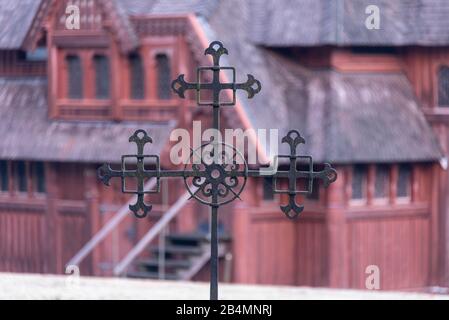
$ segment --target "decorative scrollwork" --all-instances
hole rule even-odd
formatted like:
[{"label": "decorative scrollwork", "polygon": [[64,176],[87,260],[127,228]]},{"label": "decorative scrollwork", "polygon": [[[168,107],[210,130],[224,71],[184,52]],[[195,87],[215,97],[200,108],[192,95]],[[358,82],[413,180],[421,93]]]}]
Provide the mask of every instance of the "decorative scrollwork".
[{"label": "decorative scrollwork", "polygon": [[282,211],[289,219],[294,219],[298,217],[300,213],[304,210],[304,206],[302,205],[298,205],[296,202],[295,198],[296,194],[289,194],[289,201],[287,205],[281,205],[280,207]]},{"label": "decorative scrollwork", "polygon": [[300,134],[297,130],[290,130],[287,134],[287,135],[282,138],[282,143],[287,143],[290,147],[290,152],[292,156],[295,156],[297,147],[300,144],[305,144],[305,140]]},{"label": "decorative scrollwork", "polygon": [[223,54],[228,54],[228,51],[223,45],[220,41],[214,41],[210,43],[209,47],[205,49],[205,55],[211,55],[213,58],[213,62],[215,66],[219,66],[220,58]]},{"label": "decorative scrollwork", "polygon": [[326,187],[327,187],[332,183],[336,181],[338,175],[336,170],[332,168],[330,164],[329,163],[325,163],[324,165],[324,169],[316,174],[316,177],[322,180],[323,182],[323,186]]},{"label": "decorative scrollwork", "polygon": [[129,205],[129,208],[134,214],[137,218],[143,218],[147,216],[148,214],[152,209],[152,205],[147,205],[144,200],[144,194],[138,194],[137,196],[137,200],[135,204]]},{"label": "decorative scrollwork", "polygon": [[239,89],[245,90],[247,92],[248,96],[249,99],[253,98],[255,95],[261,91],[261,84],[259,80],[255,79],[253,75],[249,74],[247,74],[248,80],[244,83],[236,84],[236,88]]},{"label": "decorative scrollwork", "polygon": [[[247,165],[243,156],[238,150],[231,146],[223,143],[216,143],[212,142],[202,145],[197,149],[192,151],[190,156],[191,170],[188,169],[189,163],[186,164],[184,171],[186,173],[184,179],[187,190],[189,190],[191,197],[204,204],[214,206],[224,205],[238,198],[243,190],[246,183],[247,175]],[[192,190],[190,185],[196,186],[196,190]]]},{"label": "decorative scrollwork", "polygon": [[191,89],[196,89],[196,85],[192,83],[186,82],[184,78],[185,76],[186,75],[182,74],[178,76],[178,78],[173,81],[171,85],[172,90],[181,98],[185,99],[185,91]]}]

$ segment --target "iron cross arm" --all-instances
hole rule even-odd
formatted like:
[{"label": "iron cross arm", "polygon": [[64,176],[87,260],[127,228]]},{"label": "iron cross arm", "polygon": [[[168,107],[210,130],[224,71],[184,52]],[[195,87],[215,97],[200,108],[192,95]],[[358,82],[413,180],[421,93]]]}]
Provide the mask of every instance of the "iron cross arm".
[{"label": "iron cross arm", "polygon": [[[139,129],[129,138],[129,142],[135,143],[137,147],[137,154],[122,155],[121,160],[121,170],[116,170],[112,169],[110,164],[103,164],[97,171],[99,179],[108,186],[112,178],[121,178],[121,193],[134,194],[138,197],[135,204],[129,205],[129,209],[134,213],[136,217],[141,218],[145,217],[152,210],[152,205],[145,203],[144,198],[146,194],[156,193],[160,192],[160,179],[166,177],[185,177],[202,175],[194,170],[161,170],[159,156],[157,155],[145,155],[144,150],[145,144],[152,143],[152,139],[145,130]],[[152,178],[156,178],[156,187],[152,190],[145,190],[145,181]],[[135,179],[136,185],[135,190],[129,190],[126,185],[126,179]],[[136,159],[135,168],[129,169],[126,164],[128,159]],[[149,164],[145,164],[145,159],[154,161],[150,165],[155,167],[153,169],[146,168]]]},{"label": "iron cross arm", "polygon": [[[248,98],[252,98],[256,94],[260,92],[261,88],[261,83],[253,75],[249,74],[247,76],[247,81],[243,83],[236,83],[236,75],[235,68],[231,67],[226,67],[220,66],[220,60],[221,56],[229,53],[220,41],[213,41],[205,51],[205,55],[211,55],[213,59],[213,66],[209,67],[201,67],[197,69],[197,76],[196,83],[192,83],[185,81],[185,75],[183,74],[179,75],[177,79],[172,82],[172,88],[177,95],[181,98],[185,98],[185,92],[188,90],[195,90],[197,103],[198,105],[217,106],[235,105],[236,101],[236,90],[243,90],[247,92]],[[232,74],[232,82],[224,83],[220,82],[220,71],[230,71]],[[220,92],[223,90],[232,90],[232,101],[226,102],[220,101]],[[212,82],[208,83],[201,83],[201,73],[208,71],[212,71]],[[213,100],[208,102],[201,101],[201,93],[204,89],[212,92]]]},{"label": "iron cross arm", "polygon": [[[288,144],[290,148],[290,155],[275,155],[274,162],[276,169],[279,163],[279,159],[283,158],[288,160],[289,169],[287,170],[276,170],[272,175],[261,174],[259,170],[249,170],[249,176],[258,177],[273,177],[273,193],[284,194],[288,195],[288,204],[279,206],[288,218],[293,219],[297,217],[304,210],[304,206],[297,204],[295,199],[298,194],[309,195],[312,193],[315,179],[319,179],[323,181],[323,186],[327,187],[337,179],[337,171],[333,169],[329,163],[325,163],[322,171],[314,171],[313,166],[313,160],[311,156],[305,156],[297,155],[296,151],[298,146],[305,143],[305,139],[295,130],[291,130],[282,140],[282,142]],[[288,179],[288,189],[278,189],[278,179]],[[301,189],[297,189],[297,180],[306,180],[305,188]],[[301,164],[309,169],[305,171],[296,169]],[[302,160],[302,163],[298,163]]]}]

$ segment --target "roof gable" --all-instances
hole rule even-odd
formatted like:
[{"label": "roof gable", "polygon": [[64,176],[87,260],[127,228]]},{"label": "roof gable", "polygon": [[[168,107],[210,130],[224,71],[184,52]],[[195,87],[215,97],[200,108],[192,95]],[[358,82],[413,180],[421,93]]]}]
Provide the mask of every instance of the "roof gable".
[{"label": "roof gable", "polygon": [[207,16],[212,13],[219,1],[220,0],[172,0],[168,1],[164,0],[116,0],[124,9],[127,14],[133,16],[151,15],[172,14],[196,14],[202,16]]},{"label": "roof gable", "polygon": [[[122,5],[116,0],[90,0],[82,3],[86,8],[80,6],[81,18],[81,28],[84,21],[94,20],[97,18],[89,15],[92,11],[89,6],[93,5],[98,6],[99,10],[104,14],[111,23],[111,28],[112,32],[117,38],[122,51],[127,52],[136,48],[139,44],[138,38],[134,30]],[[63,7],[66,2],[59,0],[26,0],[40,3],[34,12],[32,20],[26,27],[26,38],[23,45],[28,50],[35,48],[37,43],[42,36],[45,28],[44,23],[50,17],[56,15],[54,18],[57,24],[64,18],[65,11]],[[85,14],[85,20],[82,19]],[[8,1],[6,0],[0,0],[1,1]]]}]

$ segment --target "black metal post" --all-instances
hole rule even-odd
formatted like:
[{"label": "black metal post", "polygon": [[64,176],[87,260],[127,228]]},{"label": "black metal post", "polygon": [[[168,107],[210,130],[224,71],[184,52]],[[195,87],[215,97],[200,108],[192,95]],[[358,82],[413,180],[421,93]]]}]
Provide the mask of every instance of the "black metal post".
[{"label": "black metal post", "polygon": [[[210,248],[211,252],[210,253],[211,257],[210,262],[210,300],[218,300],[218,279],[219,273],[218,258],[218,198],[215,190],[214,192],[211,207],[211,222],[210,231],[211,235],[210,240]],[[216,130],[214,138],[214,162],[218,162],[219,153],[218,146],[219,140],[218,142],[219,135],[218,133],[220,129],[220,116],[219,93],[218,89],[214,94],[213,117],[213,122],[212,127]],[[214,71],[214,82],[219,83],[219,70]]]},{"label": "black metal post", "polygon": [[211,244],[210,243],[211,248],[210,273],[210,300],[218,300],[218,206],[211,206],[211,240],[210,238]]}]

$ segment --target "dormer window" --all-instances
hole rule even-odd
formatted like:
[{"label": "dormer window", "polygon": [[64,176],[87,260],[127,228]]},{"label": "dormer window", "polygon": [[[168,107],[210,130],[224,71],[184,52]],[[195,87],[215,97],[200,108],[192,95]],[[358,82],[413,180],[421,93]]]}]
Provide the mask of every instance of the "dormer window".
[{"label": "dormer window", "polygon": [[145,94],[144,90],[145,86],[143,65],[141,57],[138,53],[134,53],[128,56],[130,75],[130,99],[145,99]]},{"label": "dormer window", "polygon": [[158,81],[158,98],[165,100],[171,98],[171,87],[170,89],[171,81],[171,72],[170,61],[169,57],[165,54],[157,54],[156,57],[156,65]]},{"label": "dormer window", "polygon": [[109,60],[107,56],[103,55],[95,55],[93,59],[94,63],[95,77],[95,98],[100,99],[108,99],[110,96],[110,73]]},{"label": "dormer window", "polygon": [[444,107],[449,107],[449,66],[444,66],[442,67],[441,67],[438,73],[438,105]]},{"label": "dormer window", "polygon": [[81,60],[79,56],[75,55],[68,55],[66,58],[67,70],[68,76],[67,74],[68,84],[67,83],[68,91],[68,98],[73,99],[79,99],[83,98],[83,84],[82,77],[83,79]]}]

